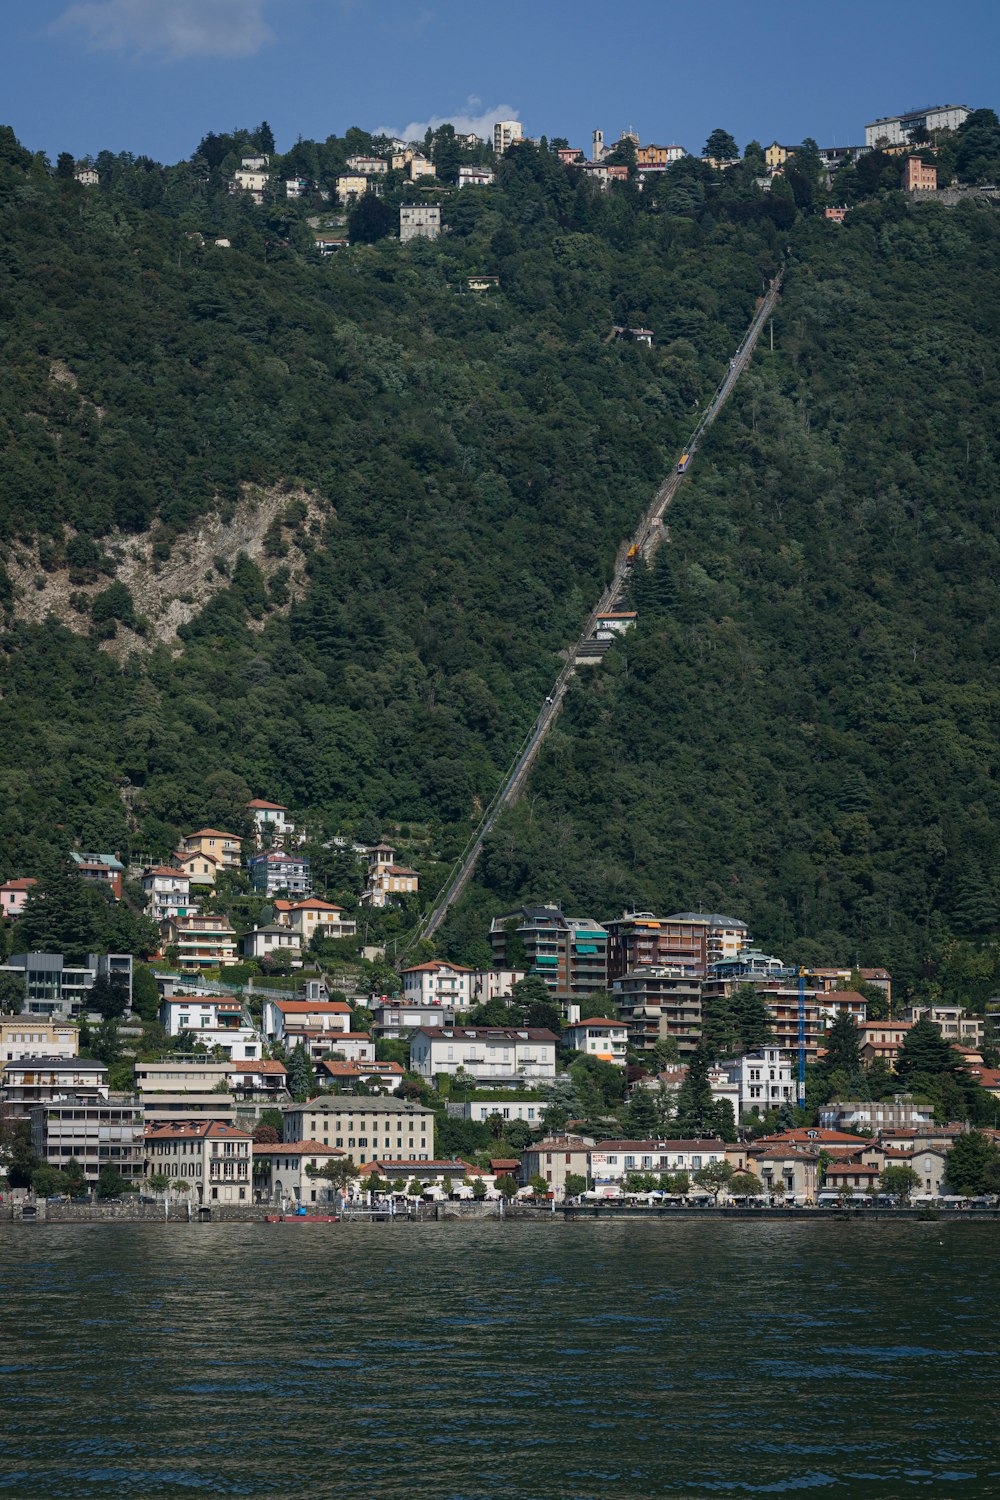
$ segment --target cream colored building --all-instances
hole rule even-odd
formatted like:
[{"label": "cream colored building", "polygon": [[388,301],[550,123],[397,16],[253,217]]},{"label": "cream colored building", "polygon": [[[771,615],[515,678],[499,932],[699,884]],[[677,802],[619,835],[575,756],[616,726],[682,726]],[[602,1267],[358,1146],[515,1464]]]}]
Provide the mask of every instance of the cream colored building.
[{"label": "cream colored building", "polygon": [[172,1184],[184,1181],[188,1183],[198,1204],[251,1202],[252,1136],[231,1125],[217,1121],[183,1121],[147,1127],[145,1139],[147,1176],[159,1174],[168,1177]]},{"label": "cream colored building", "polygon": [[521,122],[516,120],[501,120],[494,123],[493,132],[493,145],[494,153],[498,156],[502,156],[511,145],[521,140],[523,132]]},{"label": "cream colored building", "polygon": [[219,862],[224,869],[240,869],[242,838],[217,829],[205,828],[184,837],[181,841],[179,852],[185,854],[203,854],[211,856]]},{"label": "cream colored building", "polygon": [[431,161],[419,155],[414,155],[408,164],[408,175],[412,181],[425,177],[431,177],[435,175],[435,168]]},{"label": "cream colored building", "polygon": [[352,198],[359,197],[368,191],[369,183],[367,177],[357,174],[344,174],[336,178],[336,188],[337,196],[341,203],[346,203]]},{"label": "cream colored building", "polygon": [[271,1144],[254,1143],[253,1150],[255,1196],[276,1203],[326,1204],[332,1201],[335,1189],[329,1181],[315,1176],[330,1160],[343,1159],[347,1153],[319,1142],[312,1140]]},{"label": "cream colored building", "polygon": [[421,204],[411,204],[400,206],[400,242],[407,242],[415,238],[437,239],[441,232],[441,205]]},{"label": "cream colored building", "polygon": [[590,1138],[575,1136],[547,1137],[534,1144],[521,1154],[521,1184],[528,1185],[535,1176],[545,1179],[548,1190],[560,1198],[565,1196],[566,1178],[571,1175],[580,1176],[590,1181],[590,1154],[595,1142]]},{"label": "cream colored building", "polygon": [[79,1032],[77,1026],[28,1014],[0,1017],[0,1063],[18,1061],[26,1057],[68,1059],[79,1055]]},{"label": "cream colored building", "polygon": [[376,1158],[380,1161],[403,1160],[432,1160],[434,1152],[434,1111],[423,1104],[410,1100],[369,1096],[323,1095],[305,1103],[287,1106],[284,1110],[286,1142],[316,1141],[351,1154],[356,1162]]},{"label": "cream colored building", "polygon": [[306,948],[316,931],[329,938],[351,937],[356,935],[357,927],[356,919],[341,907],[316,897],[312,897],[294,903],[279,919],[283,925],[288,925],[297,935],[302,948]]}]

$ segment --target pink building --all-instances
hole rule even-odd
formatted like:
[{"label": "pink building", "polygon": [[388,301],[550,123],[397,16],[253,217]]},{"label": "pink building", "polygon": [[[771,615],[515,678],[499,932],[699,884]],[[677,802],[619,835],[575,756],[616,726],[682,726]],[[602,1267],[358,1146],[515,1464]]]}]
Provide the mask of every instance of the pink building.
[{"label": "pink building", "polygon": [[13,919],[17,918],[23,910],[29,893],[32,888],[38,882],[33,876],[8,880],[0,886],[0,915]]},{"label": "pink building", "polygon": [[824,215],[827,220],[840,224],[844,222],[846,216],[847,210],[846,206],[827,206],[824,210]]},{"label": "pink building", "polygon": [[908,157],[904,165],[903,189],[908,192],[919,191],[937,191],[937,169],[935,165],[928,165],[919,157]]}]

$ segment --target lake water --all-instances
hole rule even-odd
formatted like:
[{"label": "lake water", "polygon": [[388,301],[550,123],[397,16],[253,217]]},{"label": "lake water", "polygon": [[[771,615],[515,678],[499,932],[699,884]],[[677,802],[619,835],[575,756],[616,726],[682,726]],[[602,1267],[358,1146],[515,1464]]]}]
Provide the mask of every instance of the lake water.
[{"label": "lake water", "polygon": [[33,1497],[196,1495],[386,1497],[585,1497],[590,1500],[716,1495],[986,1496],[1000,1494],[1000,1448],[997,1437],[998,1226],[973,1224],[611,1223],[467,1223],[321,1226],[191,1225],[0,1225],[3,1461],[0,1494]]}]

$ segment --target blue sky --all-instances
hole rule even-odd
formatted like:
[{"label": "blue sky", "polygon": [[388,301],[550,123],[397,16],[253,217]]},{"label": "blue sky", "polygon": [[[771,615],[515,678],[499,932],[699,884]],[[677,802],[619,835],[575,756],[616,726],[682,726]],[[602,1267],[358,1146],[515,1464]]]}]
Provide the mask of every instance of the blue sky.
[{"label": "blue sky", "polygon": [[961,0],[948,11],[927,0],[769,0],[634,0],[619,6],[604,0],[523,0],[509,5],[468,0],[10,0],[4,8],[4,88],[0,116],[29,148],[77,154],[127,149],[171,162],[188,156],[204,133],[268,119],[283,150],[300,135],[322,139],[353,124],[399,130],[445,117],[482,132],[498,111],[523,120],[527,134],[563,135],[585,147],[595,126],[610,140],[632,125],[643,139],[700,151],[710,130],[721,124],[738,138],[795,142],[810,134],[823,145],[861,141],[866,120],[930,103],[1000,104],[995,60],[1000,56],[1000,0]]}]

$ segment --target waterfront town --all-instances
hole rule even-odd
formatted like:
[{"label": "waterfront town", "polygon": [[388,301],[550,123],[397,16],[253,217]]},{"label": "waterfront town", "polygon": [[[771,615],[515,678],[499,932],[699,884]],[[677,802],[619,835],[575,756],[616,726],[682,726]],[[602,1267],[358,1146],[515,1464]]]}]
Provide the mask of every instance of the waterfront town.
[{"label": "waterfront town", "polygon": [[[436,957],[425,943],[394,969],[383,944],[364,944],[357,930],[417,902],[421,876],[392,843],[333,836],[321,848],[357,876],[350,907],[316,893],[307,835],[287,806],[257,797],[246,802],[240,834],[205,826],[183,836],[169,861],[130,865],[110,852],[78,851],[54,877],[13,876],[0,885],[6,960],[0,967],[0,1147],[9,1203],[87,1197],[187,1204],[189,1212],[263,1204],[313,1213],[349,1205],[471,1201],[823,1204],[962,1201],[1000,1191],[1000,1083],[995,1026],[1000,996],[977,1013],[948,1002],[896,1004],[886,968],[804,965],[761,951],[742,919],[721,913],[632,911],[600,919],[566,914],[555,904],[527,904],[492,917],[479,968]],[[67,929],[64,951],[18,950],[18,937],[54,927],[77,898],[84,909],[120,915],[131,902],[144,904],[148,951],[78,953],[82,933]]]}]

